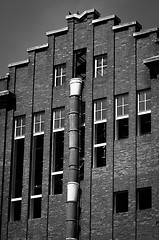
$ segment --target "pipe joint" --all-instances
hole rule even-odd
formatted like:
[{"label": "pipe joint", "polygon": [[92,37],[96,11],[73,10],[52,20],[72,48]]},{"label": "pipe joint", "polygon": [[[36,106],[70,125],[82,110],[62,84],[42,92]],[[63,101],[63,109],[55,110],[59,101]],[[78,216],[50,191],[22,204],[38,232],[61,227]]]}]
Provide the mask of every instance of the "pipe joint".
[{"label": "pipe joint", "polygon": [[80,96],[81,94],[82,82],[81,78],[72,78],[70,81],[70,96]]},{"label": "pipe joint", "polygon": [[75,182],[68,182],[67,189],[67,202],[77,202],[78,197],[79,183]]}]

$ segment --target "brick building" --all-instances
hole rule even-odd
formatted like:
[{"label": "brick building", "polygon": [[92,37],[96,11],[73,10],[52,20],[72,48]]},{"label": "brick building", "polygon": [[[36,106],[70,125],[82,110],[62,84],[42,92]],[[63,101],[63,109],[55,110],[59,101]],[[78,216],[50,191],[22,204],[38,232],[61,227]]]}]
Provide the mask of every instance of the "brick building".
[{"label": "brick building", "polygon": [[[105,239],[132,240],[159,240],[159,119],[159,47],[158,28],[141,31],[141,26],[137,21],[122,24],[117,16],[113,15],[101,18],[99,13],[92,9],[79,14],[66,15],[67,27],[54,31],[47,32],[48,43],[28,49],[28,60],[9,64],[9,73],[0,79],[0,130],[1,134],[0,149],[0,201],[1,239],[82,239],[101,240]],[[71,219],[67,213],[69,206],[68,202],[69,174],[71,167],[70,149],[76,140],[78,153],[77,159],[79,167],[77,184],[78,192],[75,219]],[[82,88],[77,105],[78,114],[71,114],[70,79],[82,79]],[[77,138],[71,140],[71,119],[77,116]],[[75,225],[75,236],[66,236],[67,221]]]}]

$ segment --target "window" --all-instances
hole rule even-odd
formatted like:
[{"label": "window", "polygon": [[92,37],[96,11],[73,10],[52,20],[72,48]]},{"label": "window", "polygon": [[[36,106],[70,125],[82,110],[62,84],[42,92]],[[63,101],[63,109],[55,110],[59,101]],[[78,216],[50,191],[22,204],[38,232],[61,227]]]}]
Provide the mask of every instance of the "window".
[{"label": "window", "polygon": [[33,143],[32,156],[31,175],[31,195],[30,214],[30,218],[40,218],[41,216],[41,208],[42,188],[42,183],[43,163],[43,154],[44,134],[44,118],[45,116],[43,112],[39,113],[34,114],[33,136]]},{"label": "window", "polygon": [[13,156],[12,175],[11,195],[11,209],[10,220],[12,221],[16,221],[21,219],[21,210],[22,194],[22,190],[23,170],[24,150],[25,129],[25,116],[15,117],[14,141],[14,149]]},{"label": "window", "polygon": [[53,111],[53,153],[52,162],[51,181],[51,194],[55,194],[54,195],[58,194],[62,194],[63,189],[63,169],[64,151],[64,118],[65,120],[64,113],[64,108],[60,108]]},{"label": "window", "polygon": [[54,81],[54,87],[59,86],[64,84],[66,80],[66,64],[60,64],[62,65],[55,66]]},{"label": "window", "polygon": [[106,165],[106,122],[107,124],[106,115],[106,99],[99,99],[101,100],[96,100],[94,103],[94,152],[93,167],[101,167]]},{"label": "window", "polygon": [[128,94],[124,94],[126,95],[121,95],[117,97],[116,96],[115,103],[115,108],[116,113],[115,115],[116,119],[115,124],[115,137],[116,141],[118,139],[128,138],[129,134],[129,109]]},{"label": "window", "polygon": [[44,134],[44,116],[45,118],[44,113],[36,113],[34,116],[34,136],[37,135]]},{"label": "window", "polygon": [[114,195],[114,213],[128,212],[128,191],[122,191],[118,192],[115,192]]},{"label": "window", "polygon": [[147,133],[151,133],[151,94],[150,90],[146,90],[138,93],[138,135],[147,134]]},{"label": "window", "polygon": [[147,187],[145,188],[141,188],[137,189],[137,208],[138,210],[142,210],[152,208],[152,192],[151,187]]},{"label": "window", "polygon": [[25,136],[25,117],[24,116],[22,117],[17,117],[15,120],[15,136],[14,134],[15,138],[15,139],[24,138]]},{"label": "window", "polygon": [[85,102],[81,102],[81,118],[80,133],[80,180],[83,180],[84,178],[84,165],[85,149]]},{"label": "window", "polygon": [[107,54],[95,57],[95,78],[106,75],[107,71],[107,55],[105,55]]},{"label": "window", "polygon": [[75,51],[74,56],[75,63],[74,66],[75,66],[74,71],[74,77],[80,77],[83,81],[86,77],[86,49],[82,49]]}]

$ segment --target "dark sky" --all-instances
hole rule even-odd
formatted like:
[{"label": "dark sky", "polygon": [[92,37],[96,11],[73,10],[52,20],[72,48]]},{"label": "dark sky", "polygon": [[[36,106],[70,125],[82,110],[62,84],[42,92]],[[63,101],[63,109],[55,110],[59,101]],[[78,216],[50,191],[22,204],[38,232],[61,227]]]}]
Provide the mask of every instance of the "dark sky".
[{"label": "dark sky", "polygon": [[69,11],[73,14],[77,12],[81,13],[86,10],[94,8],[100,12],[102,18],[110,15],[115,14],[121,19],[122,23],[134,21],[138,21],[142,25],[143,29],[147,29],[155,27],[159,27],[159,0],[0,0],[0,34],[1,32],[0,41],[0,76],[5,75],[8,71],[8,64],[27,59],[27,48],[47,43],[46,32],[66,27],[66,22],[65,18]]}]

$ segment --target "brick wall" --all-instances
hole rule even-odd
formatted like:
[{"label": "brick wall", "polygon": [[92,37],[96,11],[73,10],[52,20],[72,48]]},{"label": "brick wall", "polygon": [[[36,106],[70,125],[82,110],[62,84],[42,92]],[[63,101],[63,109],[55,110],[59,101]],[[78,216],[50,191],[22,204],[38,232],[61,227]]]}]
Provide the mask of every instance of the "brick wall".
[{"label": "brick wall", "polygon": [[[159,233],[156,223],[159,219],[158,199],[159,186],[158,148],[159,132],[158,122],[159,88],[158,77],[152,78],[148,67],[143,64],[143,60],[159,54],[159,46],[154,42],[158,34],[154,32],[135,37],[134,33],[140,30],[139,24],[135,23],[113,27],[120,22],[115,16],[92,24],[94,16],[90,13],[83,16],[80,20],[75,17],[68,19],[68,30],[57,33],[53,33],[48,36],[48,47],[29,50],[28,55],[29,63],[21,65],[11,66],[9,70],[10,75],[9,90],[16,94],[16,109],[8,111],[1,110],[0,115],[1,142],[0,166],[1,216],[1,239],[48,239],[61,240],[65,238],[66,203],[66,191],[68,178],[69,140],[69,80],[73,77],[74,51],[83,48],[87,49],[86,79],[83,84],[82,100],[86,102],[85,136],[85,146],[84,179],[80,184],[81,191],[80,200],[81,211],[79,221],[80,228],[79,239],[90,239],[94,240],[113,239],[125,240],[130,239],[147,240],[152,239],[157,240]],[[42,215],[40,219],[29,219],[30,169],[32,157],[32,141],[33,114],[39,111],[45,111],[45,123],[42,198]],[[26,117],[26,127],[22,200],[22,221],[10,222],[9,217],[10,191],[11,185],[10,181],[13,146],[13,117],[23,115],[24,113]],[[65,107],[64,159],[63,194],[59,195],[49,195],[52,152],[52,110],[59,107]],[[100,98],[106,98],[107,104],[107,142],[106,167],[92,168],[93,152],[93,101]],[[136,136],[137,95],[136,91],[151,88],[152,98],[151,118],[152,122],[152,133],[142,136]],[[114,140],[115,130],[115,95],[129,93],[129,139]],[[152,209],[136,211],[136,188],[146,187],[152,186]],[[113,192],[128,190],[128,213],[113,213]],[[107,73],[104,77],[94,78],[94,56],[107,53]],[[66,81],[64,85],[53,88],[54,71],[53,65],[66,63]],[[0,81],[0,90],[6,89],[6,79]]]}]

